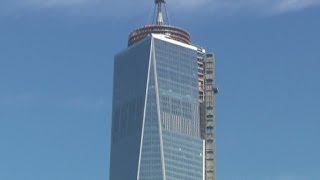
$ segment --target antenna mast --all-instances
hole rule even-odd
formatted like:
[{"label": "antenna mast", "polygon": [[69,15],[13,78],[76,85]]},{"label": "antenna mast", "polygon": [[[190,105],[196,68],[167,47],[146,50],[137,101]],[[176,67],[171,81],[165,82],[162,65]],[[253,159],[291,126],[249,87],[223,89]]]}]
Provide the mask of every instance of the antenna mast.
[{"label": "antenna mast", "polygon": [[161,34],[166,36],[164,37],[171,39],[187,44],[192,44],[191,39],[191,35],[186,31],[177,27],[170,25],[170,23],[167,11],[166,4],[167,0],[154,0],[155,4],[154,9],[154,15],[152,20],[152,24],[146,25],[133,31],[129,34],[128,42],[128,46],[130,46],[146,37],[151,35],[152,34]]},{"label": "antenna mast", "polygon": [[159,25],[163,25],[164,23],[164,21],[162,9],[162,4],[165,4],[165,0],[155,0],[155,3],[157,7],[156,20],[156,24]]}]

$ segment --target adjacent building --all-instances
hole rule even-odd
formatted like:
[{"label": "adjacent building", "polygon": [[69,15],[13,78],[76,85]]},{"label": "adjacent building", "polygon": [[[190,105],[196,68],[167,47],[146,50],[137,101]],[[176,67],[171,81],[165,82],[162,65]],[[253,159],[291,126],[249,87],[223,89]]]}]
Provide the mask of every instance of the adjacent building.
[{"label": "adjacent building", "polygon": [[110,174],[110,180],[215,180],[215,127],[214,96],[217,92],[214,80],[215,59],[213,53],[206,53],[205,49],[198,46],[192,45],[190,34],[184,30],[165,23],[164,17],[165,0],[155,0],[157,10],[154,23],[138,29],[130,33],[127,48],[115,56],[114,67],[112,127]]}]

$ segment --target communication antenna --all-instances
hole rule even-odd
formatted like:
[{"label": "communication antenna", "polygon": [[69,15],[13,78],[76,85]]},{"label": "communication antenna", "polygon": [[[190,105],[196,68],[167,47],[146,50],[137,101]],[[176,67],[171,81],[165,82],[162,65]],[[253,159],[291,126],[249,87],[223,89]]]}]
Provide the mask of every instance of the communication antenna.
[{"label": "communication antenna", "polygon": [[155,34],[159,34],[163,35],[167,38],[181,42],[187,44],[192,44],[191,37],[191,35],[186,31],[177,27],[173,26],[169,24],[169,17],[167,12],[166,3],[167,0],[154,0],[155,3],[153,16],[151,25],[149,24],[135,30],[130,33],[128,39],[128,46],[130,46],[139,41],[150,35]]},{"label": "communication antenna", "polygon": [[155,15],[156,15],[156,23],[154,24],[159,25],[164,25],[164,21],[163,8],[163,6],[165,10],[165,14],[167,19],[167,23],[169,23],[169,20],[166,7],[166,1],[164,0],[155,0],[155,4],[157,11]]}]

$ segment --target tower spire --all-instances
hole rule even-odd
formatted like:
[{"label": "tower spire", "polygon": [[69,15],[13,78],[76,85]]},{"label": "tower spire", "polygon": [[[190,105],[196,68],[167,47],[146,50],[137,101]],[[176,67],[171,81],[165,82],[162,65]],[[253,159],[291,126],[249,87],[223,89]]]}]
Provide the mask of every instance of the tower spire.
[{"label": "tower spire", "polygon": [[146,37],[147,36],[149,36],[153,34],[158,34],[165,35],[165,37],[171,39],[187,44],[191,45],[192,44],[191,39],[191,35],[186,31],[177,27],[170,25],[169,17],[167,11],[166,4],[167,0],[154,0],[155,4],[154,7],[154,11],[151,25],[149,24],[137,29],[133,31],[129,34],[128,42],[128,46],[130,46]]},{"label": "tower spire", "polygon": [[162,9],[162,4],[165,4],[165,0],[155,0],[155,3],[157,7],[156,20],[156,24],[159,25],[163,25],[164,23],[164,21]]}]

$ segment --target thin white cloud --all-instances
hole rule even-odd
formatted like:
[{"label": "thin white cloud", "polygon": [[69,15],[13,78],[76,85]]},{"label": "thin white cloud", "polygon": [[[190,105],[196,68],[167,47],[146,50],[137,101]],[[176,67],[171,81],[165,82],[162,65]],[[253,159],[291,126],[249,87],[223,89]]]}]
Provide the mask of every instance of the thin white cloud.
[{"label": "thin white cloud", "polygon": [[106,109],[107,105],[107,104],[104,98],[103,97],[93,98],[75,97],[77,98],[72,98],[64,102],[64,104],[68,107],[74,108],[89,109]]},{"label": "thin white cloud", "polygon": [[319,179],[311,176],[313,175],[293,174],[295,175],[276,175],[272,176],[270,175],[265,177],[261,176],[261,177],[248,176],[232,175],[228,175],[221,177],[221,180],[302,180]]},{"label": "thin white cloud", "polygon": [[28,105],[32,103],[34,99],[34,97],[30,94],[4,94],[0,96],[0,105],[12,105],[16,106],[23,105]]},{"label": "thin white cloud", "polygon": [[300,175],[281,175],[283,176],[268,177],[262,180],[300,180],[305,179],[309,179],[311,178]]},{"label": "thin white cloud", "polygon": [[320,0],[280,0],[274,7],[272,10],[276,13],[281,13],[290,11],[294,11],[304,9],[310,7],[312,7],[320,5]]},{"label": "thin white cloud", "polygon": [[298,11],[306,8],[320,6],[320,0],[200,0],[199,2],[196,0],[182,1],[184,0],[175,0],[176,3],[180,3],[183,7],[181,8],[193,8],[191,7],[200,8],[194,4],[200,5],[202,9],[197,9],[201,11],[204,8],[205,11],[216,14],[230,13],[233,14],[245,13],[249,12],[259,14],[265,15],[269,15],[280,14],[292,11]]},{"label": "thin white cloud", "polygon": [[23,3],[30,6],[45,7],[50,7],[57,6],[55,7],[68,6],[73,6],[82,5],[89,2],[90,1],[84,0],[27,0],[25,1],[20,1],[20,3]]},{"label": "thin white cloud", "polygon": [[8,93],[4,93],[0,94],[0,106],[6,106],[4,107],[11,106],[18,107],[23,106],[21,107],[36,106],[50,106],[54,105],[55,106],[67,108],[84,109],[93,110],[108,109],[111,104],[102,96],[88,97],[83,96],[77,97],[65,97],[63,98],[58,96],[50,95],[45,96],[41,95],[33,95],[24,93],[16,94],[11,93],[7,94]]},{"label": "thin white cloud", "polygon": [[[0,10],[10,9],[14,8],[18,10],[29,11],[40,9],[49,9],[61,8],[70,13],[80,15],[99,15],[116,17],[119,16],[125,17],[126,16],[145,14],[153,9],[153,0],[133,0],[135,1],[127,0],[1,0],[0,5]],[[270,15],[279,14],[292,11],[297,11],[303,9],[320,5],[320,0],[167,0],[167,5],[170,12],[177,11],[180,13],[198,12],[199,14],[203,13],[216,14],[224,15],[225,13],[230,14],[235,14],[248,13],[248,12],[265,15],[266,14]]]}]

